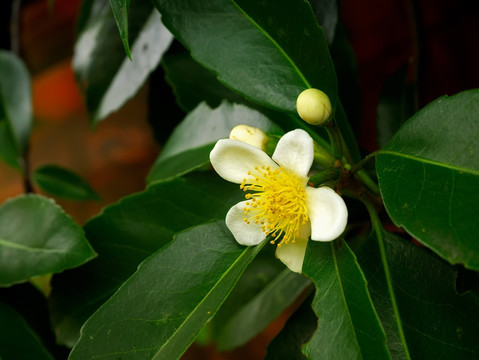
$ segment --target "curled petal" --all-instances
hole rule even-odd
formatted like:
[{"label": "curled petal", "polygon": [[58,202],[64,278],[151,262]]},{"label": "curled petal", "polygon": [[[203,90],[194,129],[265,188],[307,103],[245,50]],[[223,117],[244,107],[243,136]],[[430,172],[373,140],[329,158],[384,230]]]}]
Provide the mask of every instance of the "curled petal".
[{"label": "curled petal", "polygon": [[283,262],[290,270],[294,272],[301,273],[307,245],[308,239],[307,237],[302,237],[296,239],[294,243],[289,243],[285,245],[278,247],[275,254],[277,258]]},{"label": "curled petal", "polygon": [[311,223],[311,239],[315,241],[331,241],[339,237],[343,232],[347,223],[348,213],[347,208],[342,197],[338,195],[335,191],[327,187],[313,188],[309,186],[306,190],[307,195],[306,202]]},{"label": "curled petal", "polygon": [[244,211],[246,201],[242,201],[232,207],[228,212],[226,216],[226,224],[228,228],[232,233],[237,242],[242,245],[251,246],[258,244],[265,239],[266,235],[261,229],[261,225],[253,223],[247,224],[244,220],[245,216]]},{"label": "curled petal", "polygon": [[253,170],[255,166],[260,166],[270,167],[272,170],[278,168],[278,165],[263,151],[255,147],[237,140],[223,139],[217,142],[210,154],[210,160],[213,167],[218,174],[224,179],[231,182],[240,184],[243,180],[243,179],[248,177],[248,171]]},{"label": "curled petal", "polygon": [[272,159],[282,166],[292,171],[299,177],[306,178],[309,171],[312,165],[314,154],[314,150],[313,141],[309,134],[305,131],[300,129],[296,129],[285,134],[279,141],[273,154]]}]

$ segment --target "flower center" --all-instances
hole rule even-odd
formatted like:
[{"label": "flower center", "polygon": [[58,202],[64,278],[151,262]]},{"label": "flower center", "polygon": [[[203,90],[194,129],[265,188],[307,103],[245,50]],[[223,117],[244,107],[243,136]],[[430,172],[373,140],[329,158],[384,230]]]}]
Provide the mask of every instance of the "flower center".
[{"label": "flower center", "polygon": [[245,191],[252,191],[255,193],[249,193],[244,196],[248,200],[244,209],[244,221],[248,224],[254,223],[260,224],[263,232],[267,235],[271,235],[273,239],[270,243],[274,244],[278,240],[278,247],[283,244],[294,243],[296,238],[300,236],[300,227],[306,224],[309,220],[305,201],[306,197],[306,192],[300,181],[294,173],[289,172],[282,167],[272,170],[268,167],[263,166],[260,168],[255,166],[254,171],[248,171],[249,178],[244,180],[239,187]]}]

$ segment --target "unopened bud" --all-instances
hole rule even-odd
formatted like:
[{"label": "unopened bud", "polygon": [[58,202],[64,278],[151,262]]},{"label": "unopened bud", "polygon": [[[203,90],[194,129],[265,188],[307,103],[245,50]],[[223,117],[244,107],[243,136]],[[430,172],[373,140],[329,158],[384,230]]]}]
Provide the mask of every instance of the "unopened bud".
[{"label": "unopened bud", "polygon": [[298,97],[296,103],[298,115],[306,122],[312,125],[321,125],[325,124],[328,120],[330,116],[332,110],[332,106],[329,98],[323,91],[312,88],[304,90]]},{"label": "unopened bud", "polygon": [[268,140],[268,136],[261,130],[257,128],[245,125],[238,125],[231,130],[229,138],[243,142],[251,145],[264,151],[265,150],[265,146]]}]

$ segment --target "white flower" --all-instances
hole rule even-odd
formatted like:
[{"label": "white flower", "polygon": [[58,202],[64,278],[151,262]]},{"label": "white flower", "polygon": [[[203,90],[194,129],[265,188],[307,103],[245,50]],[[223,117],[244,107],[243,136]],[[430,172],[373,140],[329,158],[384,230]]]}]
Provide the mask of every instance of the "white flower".
[{"label": "white flower", "polygon": [[314,155],[313,140],[305,131],[298,129],[286,134],[281,138],[271,159],[266,153],[255,147],[237,140],[225,139],[219,140],[210,154],[210,159],[214,168],[221,177],[228,181],[239,184],[241,189],[246,192],[245,200],[233,206],[226,215],[226,224],[239,244],[250,246],[258,244],[270,234],[272,243],[278,244],[276,256],[293,271],[301,272],[308,238],[315,241],[331,241],[339,237],[344,230],[347,222],[347,209],[343,200],[333,189],[326,187],[315,188],[307,186],[308,174],[312,164]]}]

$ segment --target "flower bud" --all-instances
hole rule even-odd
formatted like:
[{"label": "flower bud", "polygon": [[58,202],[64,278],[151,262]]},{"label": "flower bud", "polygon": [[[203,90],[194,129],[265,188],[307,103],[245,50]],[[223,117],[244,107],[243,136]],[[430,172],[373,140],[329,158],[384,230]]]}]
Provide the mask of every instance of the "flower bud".
[{"label": "flower bud", "polygon": [[322,125],[326,123],[330,116],[332,110],[332,106],[328,96],[320,90],[312,88],[304,90],[298,97],[296,105],[298,114],[303,120],[312,125]]},{"label": "flower bud", "polygon": [[260,149],[264,151],[265,150],[265,146],[268,140],[268,136],[261,130],[257,128],[245,125],[238,125],[231,130],[229,138],[236,140],[241,141],[248,144]]}]

